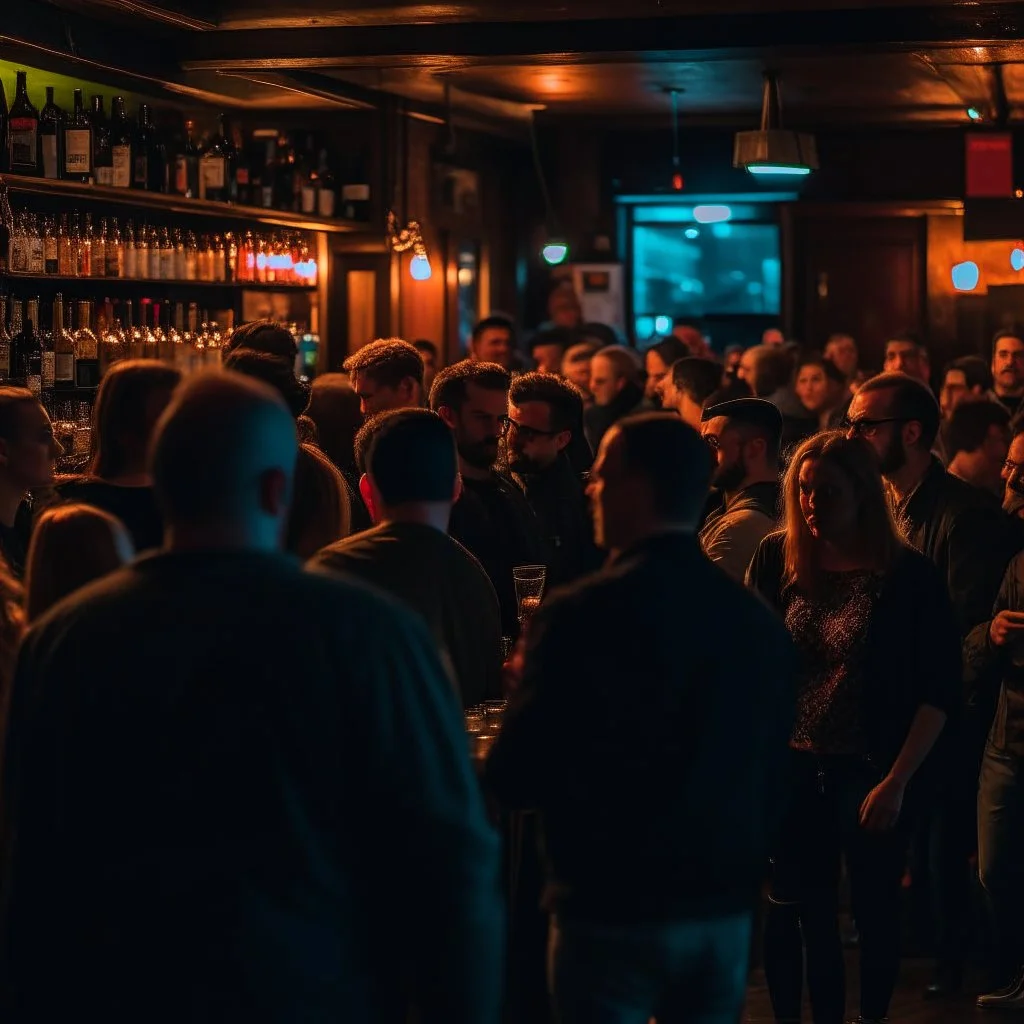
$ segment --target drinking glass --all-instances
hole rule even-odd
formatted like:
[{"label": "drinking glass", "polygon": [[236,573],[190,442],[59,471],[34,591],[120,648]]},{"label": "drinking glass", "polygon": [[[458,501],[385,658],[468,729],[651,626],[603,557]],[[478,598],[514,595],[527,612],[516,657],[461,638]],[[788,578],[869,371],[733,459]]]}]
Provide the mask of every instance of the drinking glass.
[{"label": "drinking glass", "polygon": [[546,579],[546,565],[525,565],[512,568],[517,600],[520,625],[524,631],[530,617],[538,609],[544,590]]},{"label": "drinking glass", "polygon": [[496,732],[500,731],[505,711],[507,706],[507,702],[503,700],[494,700],[485,702],[481,706],[485,719],[486,727],[486,731],[491,732]]}]

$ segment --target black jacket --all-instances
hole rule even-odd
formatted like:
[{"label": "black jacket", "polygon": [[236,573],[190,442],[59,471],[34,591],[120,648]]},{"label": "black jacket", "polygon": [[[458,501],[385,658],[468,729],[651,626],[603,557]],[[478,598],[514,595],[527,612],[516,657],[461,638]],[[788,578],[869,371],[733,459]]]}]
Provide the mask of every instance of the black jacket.
[{"label": "black jacket", "polygon": [[2,781],[3,888],[0,918],[0,1018],[7,1024],[69,1020],[280,1024],[376,1024],[397,1018],[396,992],[410,983],[426,1021],[497,1024],[503,922],[498,899],[498,850],[468,758],[460,711],[425,628],[413,614],[359,584],[303,571],[286,556],[240,552],[196,552],[146,557],[61,602],[28,632],[17,668]]},{"label": "black jacket", "polygon": [[[862,721],[868,745],[867,754],[880,772],[887,772],[899,754],[918,708],[925,703],[954,716],[958,710],[961,681],[960,641],[948,595],[932,564],[913,549],[906,547],[881,583],[869,628],[865,658]],[[747,582],[784,616],[794,589],[784,578],[783,532],[777,532],[764,539],[750,568]]]},{"label": "black jacket", "polygon": [[[793,649],[783,626],[763,603],[706,560],[692,534],[657,535],[617,558],[608,568],[550,597],[530,626],[522,694],[510,711],[487,765],[487,777],[500,801],[541,810],[549,874],[545,905],[563,914],[605,922],[668,921],[736,912],[753,906],[780,804],[780,777],[793,720]],[[605,632],[595,635],[595,623],[606,624]]]}]

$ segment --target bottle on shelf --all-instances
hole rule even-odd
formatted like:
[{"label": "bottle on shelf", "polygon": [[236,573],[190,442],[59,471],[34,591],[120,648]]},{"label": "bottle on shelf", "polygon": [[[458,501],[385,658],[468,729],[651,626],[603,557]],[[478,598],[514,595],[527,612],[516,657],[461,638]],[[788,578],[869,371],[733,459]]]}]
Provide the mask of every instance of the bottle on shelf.
[{"label": "bottle on shelf", "polygon": [[106,252],[107,246],[107,220],[104,216],[99,223],[99,227],[92,239],[91,266],[91,276],[95,278],[105,277],[107,272]]},{"label": "bottle on shelf", "polygon": [[58,274],[63,277],[72,277],[76,275],[77,268],[75,263],[72,238],[69,230],[67,214],[61,214],[58,224],[57,236]]},{"label": "bottle on shelf", "polygon": [[154,332],[157,347],[155,355],[161,362],[172,363],[174,354],[173,341],[171,334],[171,305],[169,299],[163,299],[159,304],[154,318],[156,325]]},{"label": "bottle on shelf", "polygon": [[185,262],[186,272],[185,279],[189,281],[194,281],[198,279],[199,268],[198,265],[198,246],[195,233],[189,230],[186,241]]},{"label": "bottle on shelf", "polygon": [[359,221],[368,221],[371,213],[370,209],[371,191],[362,161],[357,159],[353,164],[341,191],[342,213],[342,218]]},{"label": "bottle on shelf", "polygon": [[261,139],[263,143],[264,151],[261,159],[257,162],[259,185],[258,192],[254,189],[254,204],[266,209],[273,208],[276,185],[277,151],[278,140],[276,131],[268,133],[262,130],[257,130],[254,134],[254,140]]},{"label": "bottle on shelf", "polygon": [[27,249],[28,243],[27,238],[26,215],[22,213],[12,220],[7,257],[7,265],[9,273],[27,273]]},{"label": "bottle on shelf", "polygon": [[189,198],[197,198],[199,193],[198,151],[194,138],[194,121],[186,119],[184,138],[175,159],[175,166],[174,189],[177,194]]},{"label": "bottle on shelf", "polygon": [[[6,274],[9,270],[10,249],[14,224],[13,214],[9,202],[9,195],[6,181],[0,178],[0,275]],[[0,118],[0,136],[2,136],[4,128],[2,115]],[[0,104],[0,116],[4,113],[1,102]],[[0,101],[2,101],[2,85],[0,85]],[[0,146],[3,141],[0,137]]]},{"label": "bottle on shelf", "polygon": [[158,338],[156,329],[154,304],[151,299],[142,299],[140,303],[140,316],[142,325],[143,343],[143,358],[152,359],[158,358]]},{"label": "bottle on shelf", "polygon": [[186,245],[183,233],[180,229],[175,229],[172,240],[173,244],[173,271],[171,278],[178,281],[183,281],[187,279],[187,254]]},{"label": "bottle on shelf", "polygon": [[317,180],[318,185],[317,194],[317,214],[323,218],[333,218],[335,214],[335,207],[336,199],[334,178],[329,168],[327,150],[321,148],[318,161]]},{"label": "bottle on shelf", "polygon": [[55,341],[51,307],[43,316],[42,326],[38,332],[39,336],[41,367],[41,391],[49,391],[53,389],[55,381]]},{"label": "bottle on shelf", "polygon": [[161,232],[160,245],[160,280],[173,280],[175,269],[175,248],[168,229],[164,227]]},{"label": "bottle on shelf", "polygon": [[78,326],[74,336],[76,385],[83,388],[95,388],[99,382],[99,367],[97,339],[91,328],[91,303],[87,300],[80,300],[78,304]]},{"label": "bottle on shelf", "polygon": [[108,326],[98,338],[98,344],[101,376],[114,364],[128,357],[128,348],[127,337],[119,318],[115,316],[112,305],[108,298],[106,319]]},{"label": "bottle on shelf", "polygon": [[27,369],[27,354],[24,349],[24,325],[22,304],[17,298],[11,298],[11,320],[10,381],[24,382]]},{"label": "bottle on shelf", "polygon": [[33,216],[30,219],[30,232],[28,240],[28,273],[39,276],[45,274],[44,247],[41,228],[37,217]]},{"label": "bottle on shelf", "polygon": [[241,205],[259,205],[254,201],[251,189],[252,185],[251,164],[250,155],[246,150],[240,125],[233,126],[232,145],[235,154],[234,181],[231,200]]},{"label": "bottle on shelf", "polygon": [[0,383],[6,384],[12,378],[11,367],[11,357],[12,339],[7,326],[8,313],[7,296],[0,294]]},{"label": "bottle on shelf", "polygon": [[79,225],[79,218],[75,217],[73,223],[73,245],[76,255],[78,277],[92,277],[92,227],[90,214],[85,214],[81,229]]},{"label": "bottle on shelf", "polygon": [[22,349],[25,361],[25,386],[37,399],[42,393],[42,348],[40,343],[39,322],[39,297],[27,300],[24,324]]},{"label": "bottle on shelf", "polygon": [[113,186],[113,156],[111,146],[111,126],[105,115],[102,95],[93,95],[91,119],[93,148],[92,157],[92,171],[96,185]]},{"label": "bottle on shelf", "polygon": [[132,183],[133,161],[133,142],[131,125],[127,116],[124,97],[117,96],[113,99],[110,135],[113,173],[112,177],[112,186],[119,188],[129,188]]},{"label": "bottle on shelf", "polygon": [[27,91],[27,72],[19,70],[16,76],[16,94],[8,116],[9,168],[12,174],[35,175],[40,174],[38,143],[39,123],[39,113],[29,99]]},{"label": "bottle on shelf", "polygon": [[43,245],[44,273],[48,275],[55,275],[59,273],[58,239],[52,217],[45,217],[42,232]]},{"label": "bottle on shelf", "polygon": [[297,159],[293,185],[297,193],[297,210],[303,214],[312,215],[316,214],[319,172],[314,151],[314,144],[313,135],[307,136],[305,151]]},{"label": "bottle on shelf", "polygon": [[63,126],[63,156],[62,177],[71,181],[87,182],[92,178],[93,134],[92,123],[84,105],[82,89],[74,89],[74,110]]},{"label": "bottle on shelf", "polygon": [[139,226],[136,236],[136,272],[135,277],[140,279],[148,276],[149,272],[149,227],[145,223]]},{"label": "bottle on shelf", "polygon": [[56,180],[62,176],[63,164],[63,133],[65,117],[64,112],[54,103],[54,87],[46,86],[46,103],[39,114],[38,139],[39,148],[38,163],[43,177]]},{"label": "bottle on shelf", "polygon": [[134,225],[130,219],[126,224],[122,245],[124,257],[124,269],[123,276],[127,279],[134,279],[137,275],[137,254]]},{"label": "bottle on shelf", "polygon": [[9,169],[9,111],[2,82],[0,82],[0,173],[7,173]]},{"label": "bottle on shelf", "polygon": [[229,144],[225,136],[225,115],[221,114],[219,120],[220,127],[203,150],[199,160],[199,198],[214,201],[229,201]]},{"label": "bottle on shelf", "polygon": [[135,136],[133,166],[132,187],[144,190],[150,189],[150,164],[154,143],[154,129],[151,121],[149,104],[143,103],[139,105],[138,116],[138,124]]},{"label": "bottle on shelf", "polygon": [[149,230],[148,251],[149,258],[147,272],[145,276],[156,281],[160,279],[161,258],[160,237],[155,227]]},{"label": "bottle on shelf", "polygon": [[125,253],[124,244],[117,220],[113,219],[111,223],[110,230],[107,238],[106,253],[106,276],[119,279],[125,277]]},{"label": "bottle on shelf", "polygon": [[65,327],[64,301],[61,293],[56,294],[53,306],[54,380],[56,384],[70,386],[75,384],[75,347],[73,334]]}]

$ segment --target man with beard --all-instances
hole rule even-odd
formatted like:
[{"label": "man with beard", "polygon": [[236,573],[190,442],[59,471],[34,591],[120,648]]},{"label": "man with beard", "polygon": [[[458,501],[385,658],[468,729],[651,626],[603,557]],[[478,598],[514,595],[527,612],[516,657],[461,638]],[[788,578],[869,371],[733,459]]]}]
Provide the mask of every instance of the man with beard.
[{"label": "man with beard", "polygon": [[449,533],[479,560],[497,592],[501,610],[503,635],[515,638],[519,634],[518,609],[513,576],[514,566],[547,563],[540,527],[523,493],[513,482],[495,470],[501,438],[508,428],[509,372],[498,364],[465,359],[438,372],[430,396],[430,406],[454,433],[464,491],[453,507]]},{"label": "man with beard", "polygon": [[766,400],[747,398],[721,403],[704,409],[700,431],[716,462],[711,484],[723,494],[723,505],[708,516],[699,534],[699,541],[706,556],[741,583],[761,541],[768,533],[777,528],[780,493],[778,474],[782,416],[777,407]]},{"label": "man with beard", "polygon": [[542,528],[549,550],[547,586],[551,587],[570,582],[599,566],[585,491],[586,476],[574,472],[568,453],[574,441],[586,443],[582,436],[583,400],[577,388],[559,378],[536,372],[518,377],[512,382],[509,395],[507,447],[509,467],[523,491]]},{"label": "man with beard", "polygon": [[994,380],[994,394],[997,400],[1005,406],[1011,416],[1016,415],[1024,402],[1024,331],[1017,328],[1001,330],[994,338],[993,345],[992,373]]},{"label": "man with beard", "polygon": [[[989,617],[1008,558],[1007,534],[995,499],[947,472],[931,450],[938,432],[940,411],[932,392],[923,382],[901,373],[885,373],[866,381],[852,400],[845,425],[849,436],[860,436],[875,449],[906,541],[933,561],[946,580],[962,636]],[[956,992],[961,986],[969,917],[969,858],[976,834],[975,798],[981,749],[991,721],[982,702],[970,700],[960,721],[951,721],[931,757],[935,779],[942,796],[924,808],[917,845],[914,875],[918,893],[928,892],[935,927],[937,960],[934,980],[924,995],[932,999]]]}]

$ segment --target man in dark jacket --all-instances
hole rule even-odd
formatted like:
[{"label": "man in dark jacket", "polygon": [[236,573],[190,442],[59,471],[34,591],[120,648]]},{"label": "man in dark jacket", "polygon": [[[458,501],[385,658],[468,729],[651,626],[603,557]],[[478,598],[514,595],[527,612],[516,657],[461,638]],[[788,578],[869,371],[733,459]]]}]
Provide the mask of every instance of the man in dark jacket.
[{"label": "man in dark jacket", "polygon": [[600,556],[593,542],[592,526],[584,489],[587,477],[574,472],[567,454],[569,446],[582,429],[583,399],[577,388],[562,379],[539,373],[528,373],[513,380],[510,388],[507,439],[509,466],[540,523],[548,549],[547,587],[552,587],[571,582],[600,565]]},{"label": "man in dark jacket", "polygon": [[[499,800],[540,810],[549,865],[544,907],[552,913],[550,983],[559,1018],[566,1021],[737,1020],[743,1003],[751,919],[780,802],[780,779],[792,723],[794,654],[784,626],[762,602],[704,558],[694,535],[709,480],[710,461],[699,435],[673,415],[646,414],[624,420],[605,435],[590,484],[598,544],[620,553],[606,570],[560,592],[543,606],[530,627],[520,699],[510,710],[486,769]],[[595,640],[595,623],[615,624]]]},{"label": "man in dark jacket", "polygon": [[[866,382],[851,401],[847,423],[850,436],[861,436],[875,448],[893,500],[894,511],[908,542],[932,560],[946,581],[962,637],[988,617],[1009,555],[1006,527],[995,499],[946,472],[931,450],[939,428],[940,409],[928,385],[903,373],[885,373]],[[989,724],[982,708],[967,707],[958,721],[951,721],[935,750],[936,768],[943,774],[943,797],[933,803],[921,822],[916,879],[928,878],[937,930],[936,977],[925,993],[934,998],[960,989],[969,917],[969,858],[976,833],[974,801],[981,748]]]},{"label": "man in dark jacket", "polygon": [[426,630],[412,614],[355,583],[307,573],[280,552],[296,453],[295,423],[268,387],[229,372],[195,377],[180,389],[158,426],[151,457],[154,483],[167,527],[164,549],[69,597],[33,626],[25,641],[15,677],[2,776],[3,887],[0,920],[0,1016],[6,1024],[87,1018],[116,1022],[377,1022],[405,1020],[405,997],[433,1024],[497,1024],[503,924],[498,897],[498,851],[468,759],[460,711]]}]

